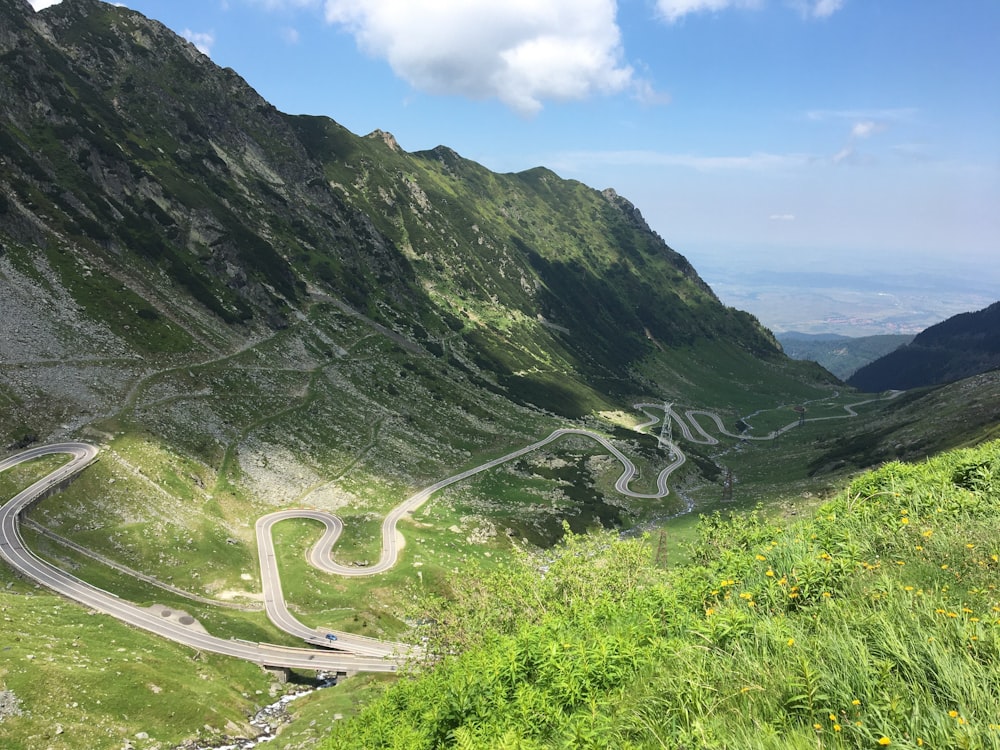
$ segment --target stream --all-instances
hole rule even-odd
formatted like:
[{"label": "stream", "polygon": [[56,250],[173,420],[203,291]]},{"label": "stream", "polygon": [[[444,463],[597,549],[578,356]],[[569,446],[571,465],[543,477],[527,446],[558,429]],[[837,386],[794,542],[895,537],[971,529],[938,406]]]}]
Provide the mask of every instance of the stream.
[{"label": "stream", "polygon": [[259,709],[248,722],[262,733],[253,738],[239,738],[226,736],[203,745],[198,740],[189,740],[175,747],[174,750],[250,750],[273,740],[277,733],[278,728],[289,721],[288,708],[289,704],[298,699],[314,692],[337,684],[336,676],[326,673],[318,673],[317,684],[284,695],[274,702]]}]

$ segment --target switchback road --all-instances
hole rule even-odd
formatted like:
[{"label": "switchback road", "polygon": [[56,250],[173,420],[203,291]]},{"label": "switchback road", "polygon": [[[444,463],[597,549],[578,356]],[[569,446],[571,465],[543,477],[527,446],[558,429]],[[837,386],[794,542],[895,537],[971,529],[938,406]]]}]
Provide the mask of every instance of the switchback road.
[{"label": "switchback road", "polygon": [[[584,429],[563,428],[534,443],[434,483],[403,501],[387,515],[381,526],[382,554],[375,564],[364,567],[340,565],[333,560],[332,550],[344,526],[338,517],[325,511],[300,509],[285,510],[263,516],[255,523],[266,614],[277,627],[315,646],[334,647],[340,651],[280,647],[219,638],[188,627],[152,611],[138,607],[81,580],[41,559],[25,546],[19,530],[19,517],[31,504],[54,491],[97,458],[98,449],[86,443],[64,443],[34,448],[0,461],[0,472],[20,463],[47,455],[68,454],[71,460],[11,499],[0,510],[0,556],[18,571],[62,595],[135,626],[199,650],[228,655],[267,666],[336,671],[395,671],[405,660],[419,655],[419,650],[405,644],[383,641],[333,630],[336,640],[327,637],[328,631],[307,627],[291,615],[284,600],[271,531],[276,522],[299,517],[323,523],[325,532],[308,553],[309,563],[326,572],[347,577],[374,576],[396,565],[403,542],[398,526],[399,521],[419,508],[437,491],[541,448],[567,435],[592,439],[621,463],[622,471],[615,484],[616,490],[630,497],[648,499],[668,496],[668,477],[685,463],[685,454],[663,434],[672,419],[686,440],[703,444],[718,444],[718,439],[708,434],[698,420],[700,416],[712,421],[720,434],[739,439],[769,440],[797,426],[799,420],[761,437],[730,432],[716,413],[702,410],[685,410],[683,419],[668,403],[641,403],[634,405],[651,419],[635,428],[640,431],[660,423],[659,443],[670,455],[671,461],[657,476],[657,491],[649,495],[632,491],[628,486],[638,473],[634,463],[604,436]],[[853,408],[879,399],[872,399],[845,406],[846,415],[812,418],[806,422],[857,416]],[[662,418],[649,410],[663,411]]]},{"label": "switchback road", "polygon": [[139,607],[85,582],[45,561],[25,546],[19,530],[19,515],[37,499],[58,486],[96,459],[98,451],[94,446],[82,443],[62,443],[32,449],[0,462],[0,472],[28,460],[54,454],[68,454],[72,458],[69,462],[21,492],[0,508],[0,556],[19,572],[58,593],[92,609],[112,616],[122,621],[197,650],[232,656],[263,665],[323,671],[395,671],[402,660],[300,648],[285,648],[216,637],[163,617],[160,613]]}]

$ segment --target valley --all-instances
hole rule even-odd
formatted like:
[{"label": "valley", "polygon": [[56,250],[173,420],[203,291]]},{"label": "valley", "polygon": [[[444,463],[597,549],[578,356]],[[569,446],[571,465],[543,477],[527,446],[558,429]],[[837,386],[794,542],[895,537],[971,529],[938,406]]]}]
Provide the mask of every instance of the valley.
[{"label": "valley", "polygon": [[[684,255],[668,245],[626,197],[559,177],[545,166],[498,174],[444,146],[410,153],[383,129],[358,136],[328,117],[280,113],[242,79],[157,22],[113,3],[74,0],[34,13],[23,0],[0,0],[0,421],[2,524],[0,576],[0,745],[18,750],[164,750],[255,735],[250,716],[323,670],[352,676],[295,704],[297,717],[271,748],[317,747],[340,721],[437,676],[524,628],[549,627],[541,662],[560,669],[605,651],[603,622],[614,623],[611,644],[632,656],[696,631],[724,647],[754,613],[731,610],[732,631],[703,612],[729,606],[726,566],[750,548],[737,539],[744,522],[757,542],[783,544],[791,577],[817,568],[820,551],[787,530],[838,499],[862,471],[1000,438],[1000,370],[934,388],[861,394],[815,363],[791,360],[756,317],[724,303]],[[869,592],[866,574],[876,555],[847,542],[831,590]],[[990,458],[962,458],[959,496],[988,495]],[[563,681],[573,690],[566,717],[590,686],[628,686],[630,667]],[[533,710],[534,683],[519,676],[508,685],[536,726],[565,714]],[[518,675],[537,656],[533,643],[478,674]],[[449,687],[458,707],[442,737],[471,711],[467,675]],[[777,616],[796,607],[769,587]],[[392,731],[404,715],[389,710],[380,720]],[[761,571],[745,573],[763,589],[774,583]],[[863,541],[883,539],[856,519]],[[731,522],[736,541],[711,536]],[[434,708],[417,724],[435,727]]]}]

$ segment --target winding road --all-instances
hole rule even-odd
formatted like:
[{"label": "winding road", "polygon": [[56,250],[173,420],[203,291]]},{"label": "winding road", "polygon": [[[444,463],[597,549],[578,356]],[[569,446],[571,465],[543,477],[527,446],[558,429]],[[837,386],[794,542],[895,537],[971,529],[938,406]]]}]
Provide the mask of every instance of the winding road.
[{"label": "winding road", "polygon": [[[265,515],[255,522],[266,614],[278,628],[322,649],[285,647],[217,637],[163,616],[162,610],[142,608],[83,581],[40,558],[25,545],[19,529],[20,515],[97,459],[99,449],[87,443],[71,442],[36,447],[0,461],[0,472],[21,463],[49,455],[69,454],[71,460],[18,494],[0,508],[0,556],[22,574],[68,598],[127,623],[198,650],[232,656],[267,666],[326,671],[394,671],[409,659],[420,657],[420,650],[407,644],[379,640],[337,631],[320,630],[303,625],[290,612],[284,600],[271,530],[277,522],[294,518],[318,520],[326,529],[307,556],[314,567],[329,573],[349,577],[371,576],[387,571],[397,563],[403,540],[397,525],[402,518],[418,509],[437,491],[539,449],[565,436],[580,436],[593,440],[622,464],[622,472],[614,485],[617,491],[629,497],[645,499],[663,498],[669,494],[667,482],[671,474],[684,464],[687,458],[676,444],[659,434],[660,447],[667,449],[672,460],[657,476],[657,492],[648,495],[628,489],[638,472],[633,462],[604,436],[585,429],[560,428],[539,441],[432,484],[403,501],[388,514],[381,525],[382,551],[377,563],[364,567],[340,565],[333,560],[332,551],[344,526],[340,518],[319,510],[285,510]],[[717,445],[718,439],[708,434],[698,421],[698,416],[711,420],[720,434],[739,439],[770,440],[800,424],[798,420],[761,437],[730,432],[716,413],[702,410],[685,410],[683,419],[668,403],[639,403],[634,406],[650,418],[635,429],[641,431],[659,423],[665,428],[672,419],[688,442]],[[808,422],[857,416],[853,408],[881,399],[871,399],[845,406],[846,415],[811,418]],[[649,410],[662,411],[662,417]]]}]

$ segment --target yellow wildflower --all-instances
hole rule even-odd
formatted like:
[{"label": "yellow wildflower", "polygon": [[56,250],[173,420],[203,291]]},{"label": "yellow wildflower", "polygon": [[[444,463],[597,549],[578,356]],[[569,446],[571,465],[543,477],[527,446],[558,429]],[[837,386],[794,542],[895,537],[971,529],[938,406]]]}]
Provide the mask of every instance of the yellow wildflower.
[{"label": "yellow wildflower", "polygon": [[878,744],[882,746],[887,746],[891,744],[891,740],[888,737],[884,736],[878,740]]}]

